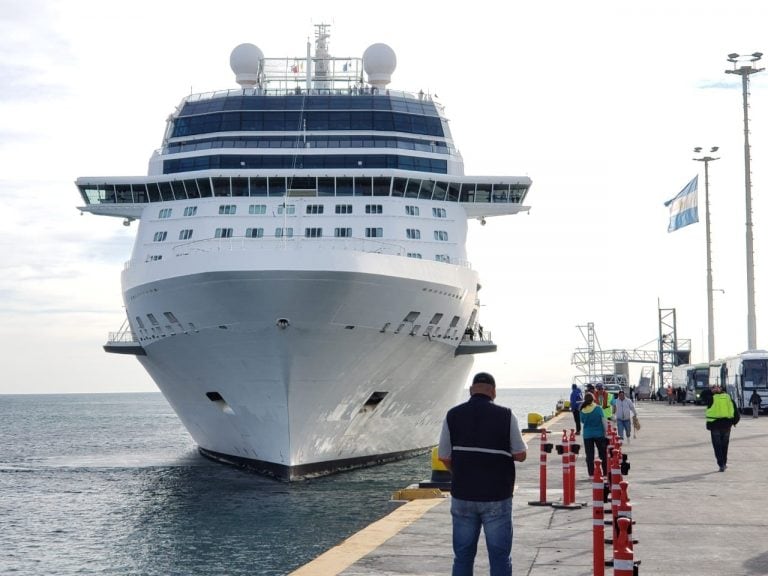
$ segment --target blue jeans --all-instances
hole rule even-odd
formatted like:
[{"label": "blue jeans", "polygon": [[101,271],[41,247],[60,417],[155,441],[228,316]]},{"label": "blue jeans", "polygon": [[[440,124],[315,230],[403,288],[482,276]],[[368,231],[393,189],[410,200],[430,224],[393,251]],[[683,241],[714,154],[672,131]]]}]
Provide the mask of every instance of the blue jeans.
[{"label": "blue jeans", "polygon": [[617,419],[616,424],[617,422],[617,430],[619,437],[623,440],[625,436],[624,435],[626,431],[626,438],[629,440],[631,436],[631,419],[623,420]]},{"label": "blue jeans", "polygon": [[491,576],[511,576],[512,572],[511,554],[513,533],[512,518],[512,499],[485,502],[464,500],[452,498],[451,505],[451,512],[453,523],[453,542],[454,558],[452,576],[472,576],[474,563],[481,526],[484,532],[488,553]]}]

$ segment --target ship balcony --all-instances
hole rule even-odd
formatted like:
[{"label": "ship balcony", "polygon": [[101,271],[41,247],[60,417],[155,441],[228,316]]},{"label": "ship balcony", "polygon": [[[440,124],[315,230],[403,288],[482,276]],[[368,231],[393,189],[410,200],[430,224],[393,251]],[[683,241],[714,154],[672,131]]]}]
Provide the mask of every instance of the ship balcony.
[{"label": "ship balcony", "polygon": [[106,352],[110,353],[136,355],[146,355],[146,352],[133,333],[126,319],[119,331],[109,333],[107,342],[103,347]]},{"label": "ship balcony", "polygon": [[493,352],[497,351],[497,345],[493,342],[492,337],[490,332],[485,332],[479,331],[476,333],[468,328],[465,332],[460,343],[455,350],[455,356],[470,354],[476,354]]}]

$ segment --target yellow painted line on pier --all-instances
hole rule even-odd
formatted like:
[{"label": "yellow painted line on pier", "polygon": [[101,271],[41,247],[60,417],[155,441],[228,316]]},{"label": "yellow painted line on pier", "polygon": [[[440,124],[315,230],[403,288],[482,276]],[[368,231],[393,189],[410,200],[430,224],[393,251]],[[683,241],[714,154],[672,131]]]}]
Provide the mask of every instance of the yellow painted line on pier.
[{"label": "yellow painted line on pier", "polygon": [[335,576],[400,532],[404,528],[416,521],[432,508],[445,500],[440,498],[415,500],[407,503],[397,509],[385,517],[355,534],[290,574],[289,576]]},{"label": "yellow painted line on pier", "polygon": [[[442,498],[424,498],[410,501],[398,508],[388,515],[358,532],[303,566],[292,572],[287,576],[336,576],[351,566],[356,562],[383,544],[402,530],[419,519],[427,512],[440,503],[446,501]],[[543,424],[552,432],[551,425],[560,424],[566,415],[571,416],[568,411],[555,415]],[[524,434],[525,438],[537,436],[540,432]]]}]

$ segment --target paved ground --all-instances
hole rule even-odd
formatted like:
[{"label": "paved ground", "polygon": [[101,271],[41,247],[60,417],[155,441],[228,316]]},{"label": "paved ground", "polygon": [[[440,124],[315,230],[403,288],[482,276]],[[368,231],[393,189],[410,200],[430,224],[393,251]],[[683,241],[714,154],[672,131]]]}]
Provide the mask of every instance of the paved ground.
[{"label": "paved ground", "polygon": [[[744,416],[731,435],[728,470],[719,473],[704,422],[704,407],[645,402],[638,405],[642,428],[626,449],[632,469],[627,477],[634,518],[635,559],[640,561],[639,574],[658,576],[725,576],[768,575],[768,417]],[[294,575],[341,576],[450,575],[452,555],[449,499],[412,501],[297,571]],[[530,506],[526,503],[539,499],[539,435],[528,436],[529,459],[518,468],[514,507],[513,575],[517,576],[592,576],[592,509],[588,506],[574,511]],[[561,500],[562,476],[559,458],[553,455],[549,462],[548,500]],[[591,486],[582,455],[577,463],[577,502],[591,501]],[[572,425],[570,414],[565,414],[548,423],[558,442],[564,426]],[[489,573],[482,538],[475,573]],[[611,558],[611,547],[606,546],[606,558]],[[606,568],[605,575],[612,575],[612,568]]]}]

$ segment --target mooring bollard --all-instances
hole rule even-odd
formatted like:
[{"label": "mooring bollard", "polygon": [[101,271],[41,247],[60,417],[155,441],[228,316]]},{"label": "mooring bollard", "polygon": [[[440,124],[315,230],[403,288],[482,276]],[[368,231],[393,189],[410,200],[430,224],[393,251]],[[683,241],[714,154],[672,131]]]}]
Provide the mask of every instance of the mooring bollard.
[{"label": "mooring bollard", "polygon": [[604,541],[604,519],[603,496],[604,480],[602,474],[602,463],[600,459],[594,460],[594,469],[592,481],[592,494],[593,500],[592,504],[593,512],[593,572],[594,576],[604,576],[604,564],[605,560]]},{"label": "mooring bollard", "polygon": [[553,444],[547,442],[547,431],[542,429],[540,437],[540,465],[539,469],[540,473],[539,488],[539,501],[529,501],[528,504],[534,506],[549,506],[553,504],[549,500],[548,502],[546,496],[547,474],[547,454],[551,453],[553,448]]}]

